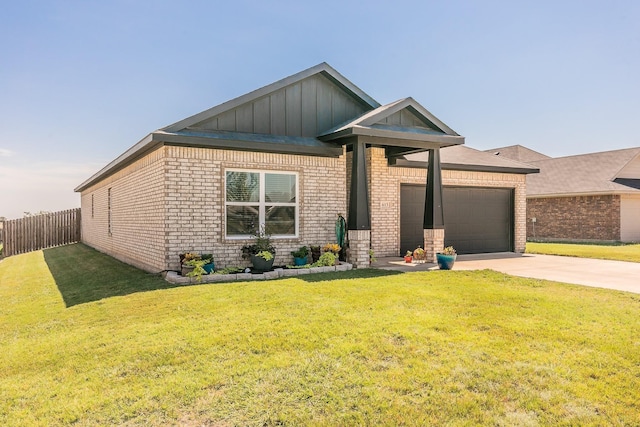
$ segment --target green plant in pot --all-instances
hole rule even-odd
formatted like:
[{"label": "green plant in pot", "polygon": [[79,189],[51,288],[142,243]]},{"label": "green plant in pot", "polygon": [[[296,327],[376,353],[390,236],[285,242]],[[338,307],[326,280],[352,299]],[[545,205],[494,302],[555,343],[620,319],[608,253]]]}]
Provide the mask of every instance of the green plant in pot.
[{"label": "green plant in pot", "polygon": [[254,255],[253,254],[251,259],[253,264],[253,268],[254,272],[263,272],[271,270],[274,262],[274,258],[273,254],[269,251],[261,251]]},{"label": "green plant in pot", "polygon": [[451,246],[446,247],[440,252],[436,254],[437,262],[440,269],[445,270],[451,270],[454,264],[457,257],[456,250]]},{"label": "green plant in pot", "polygon": [[291,254],[294,258],[294,265],[299,266],[308,264],[309,249],[305,246],[301,246],[298,250],[294,251],[291,252]]},{"label": "green plant in pot", "polygon": [[406,263],[411,263],[413,259],[413,252],[409,250],[405,253],[404,259]]},{"label": "green plant in pot", "polygon": [[186,266],[194,267],[191,271],[186,274],[189,277],[195,277],[198,283],[201,281],[202,275],[208,274],[204,267],[209,260],[201,259],[192,259],[186,262]]},{"label": "green plant in pot", "polygon": [[[245,259],[251,260],[254,272],[262,272],[271,270],[276,252],[275,248],[272,244],[270,238],[270,234],[267,233],[263,227],[252,234],[254,242],[253,244],[242,246],[242,257]],[[268,257],[265,253],[269,253]],[[269,258],[268,260],[264,258]]]}]

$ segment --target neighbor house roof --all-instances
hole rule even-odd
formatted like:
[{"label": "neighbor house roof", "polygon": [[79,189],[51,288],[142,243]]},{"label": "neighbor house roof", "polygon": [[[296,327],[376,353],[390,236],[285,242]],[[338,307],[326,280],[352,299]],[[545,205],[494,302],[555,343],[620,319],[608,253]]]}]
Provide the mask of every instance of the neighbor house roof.
[{"label": "neighbor house roof", "polygon": [[514,145],[510,146],[485,150],[485,151],[492,154],[512,159],[521,162],[525,163],[547,159],[552,158],[548,156],[528,148],[521,145]]},{"label": "neighbor house roof", "polygon": [[[534,174],[539,171],[535,166],[500,157],[462,145],[458,145],[440,149],[442,170],[458,170],[525,174]],[[428,166],[428,152],[422,152],[405,155],[394,159],[393,164],[397,166],[425,168]]]},{"label": "neighbor house roof", "polygon": [[540,169],[540,173],[527,178],[527,197],[565,196],[604,194],[640,193],[640,151],[640,147],[634,148],[555,158],[551,158],[530,162],[531,165]]}]

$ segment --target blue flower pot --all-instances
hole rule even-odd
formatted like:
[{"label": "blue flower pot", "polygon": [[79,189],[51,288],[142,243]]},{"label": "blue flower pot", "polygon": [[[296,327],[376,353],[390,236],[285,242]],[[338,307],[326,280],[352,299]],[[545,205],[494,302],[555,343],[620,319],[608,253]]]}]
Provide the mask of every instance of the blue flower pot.
[{"label": "blue flower pot", "polygon": [[211,274],[211,272],[215,269],[215,265],[213,259],[209,264],[205,264],[203,267],[206,272],[206,274]]},{"label": "blue flower pot", "polygon": [[294,265],[297,266],[302,266],[308,264],[307,257],[294,257]]},{"label": "blue flower pot", "polygon": [[457,255],[448,255],[437,253],[436,256],[438,265],[441,270],[451,270],[453,266],[456,259]]}]

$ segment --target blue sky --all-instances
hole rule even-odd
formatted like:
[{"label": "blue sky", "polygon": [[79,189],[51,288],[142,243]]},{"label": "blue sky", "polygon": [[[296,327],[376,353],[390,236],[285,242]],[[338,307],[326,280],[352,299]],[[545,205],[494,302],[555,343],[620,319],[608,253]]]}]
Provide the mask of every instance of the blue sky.
[{"label": "blue sky", "polygon": [[518,143],[552,156],[560,156],[640,146],[635,126],[640,115],[640,1],[579,1],[334,1],[312,2],[290,1],[168,1],[121,0],[105,1],[3,1],[0,30],[0,216],[17,219],[26,211],[59,210],[79,206],[79,197],[72,189],[151,131],[325,61],[382,104],[411,96],[466,139],[467,145],[481,150]]}]

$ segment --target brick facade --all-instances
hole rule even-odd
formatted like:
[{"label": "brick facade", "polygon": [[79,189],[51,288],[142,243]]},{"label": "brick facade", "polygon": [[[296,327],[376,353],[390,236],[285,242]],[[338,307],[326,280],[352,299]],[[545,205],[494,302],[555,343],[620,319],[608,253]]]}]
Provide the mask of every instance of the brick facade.
[{"label": "brick facade", "polygon": [[[620,240],[620,195],[601,195],[595,196],[557,197],[551,198],[529,198],[527,202],[527,235],[534,240],[586,240],[615,241]],[[532,218],[537,218],[534,225]]]},{"label": "brick facade", "polygon": [[[83,226],[83,242],[115,257],[149,271],[179,270],[179,254],[188,251],[214,253],[217,267],[248,265],[241,257],[241,247],[252,241],[244,239],[226,239],[224,231],[224,176],[226,168],[289,171],[299,173],[299,238],[273,239],[277,251],[275,264],[292,264],[290,252],[302,245],[320,245],[335,241],[335,222],[338,213],[346,213],[346,170],[344,156],[332,158],[199,148],[166,146],[158,149],[119,172],[82,192]],[[107,200],[109,187],[111,194],[112,233],[108,233],[108,215]],[[94,201],[94,218],[89,215],[92,197]]]},{"label": "brick facade", "polygon": [[[179,253],[190,251],[214,254],[217,267],[249,265],[241,257],[241,248],[252,240],[225,238],[225,205],[224,176],[227,168],[286,171],[297,172],[299,177],[299,238],[273,239],[277,250],[275,264],[292,264],[290,252],[302,245],[320,245],[335,241],[335,221],[338,213],[347,214],[348,179],[350,167],[350,154],[335,158],[187,147],[163,146],[82,192],[82,212],[83,242],[119,259],[148,271],[179,270]],[[367,266],[369,244],[377,257],[398,256],[400,249],[400,184],[426,184],[426,169],[388,167],[384,148],[367,148],[367,162],[372,233],[356,238],[350,252],[357,257],[357,267]],[[525,175],[444,170],[443,185],[453,185],[515,188],[515,250],[523,253],[526,241],[525,210]]]},{"label": "brick facade", "polygon": [[[385,154],[384,148],[373,147],[368,149],[368,166],[370,173],[369,190],[370,196],[372,232],[371,237],[371,245],[377,257],[392,256],[400,256],[400,184],[413,184],[426,185],[426,169],[395,167],[389,167]],[[510,188],[514,189],[514,246],[515,252],[524,252],[527,238],[526,225],[526,175],[502,173],[442,170],[443,186],[466,186]]]}]

